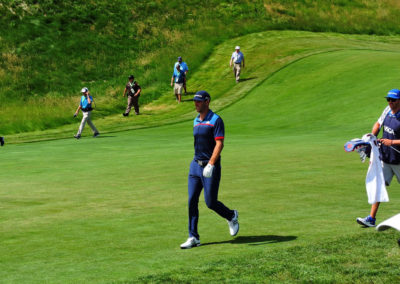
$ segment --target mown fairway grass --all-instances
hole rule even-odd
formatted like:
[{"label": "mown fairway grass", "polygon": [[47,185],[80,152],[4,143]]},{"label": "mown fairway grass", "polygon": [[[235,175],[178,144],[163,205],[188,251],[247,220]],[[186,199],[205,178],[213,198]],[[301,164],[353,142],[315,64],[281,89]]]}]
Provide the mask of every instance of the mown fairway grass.
[{"label": "mown fairway grass", "polygon": [[[226,141],[222,159],[223,171],[220,198],[228,206],[239,210],[241,228],[237,238],[230,238],[226,222],[209,210],[201,199],[199,229],[203,246],[185,251],[179,249],[179,244],[187,238],[187,171],[193,152],[192,123],[188,120],[191,115],[192,102],[185,102],[180,110],[173,109],[165,118],[175,114],[184,122],[158,127],[122,132],[108,133],[97,139],[85,137],[78,141],[71,139],[12,145],[1,148],[0,173],[0,279],[5,282],[140,282],[270,282],[316,281],[321,282],[399,282],[400,253],[396,243],[399,233],[392,231],[378,233],[371,229],[361,229],[355,222],[355,217],[367,215],[369,209],[363,180],[368,166],[359,162],[356,154],[346,154],[342,147],[347,140],[368,132],[386,104],[383,97],[388,90],[398,86],[400,56],[396,38],[346,37],[324,34],[277,32],[252,35],[235,40],[260,52],[247,52],[248,68],[242,78],[250,79],[235,86],[230,72],[223,73],[213,88],[202,81],[202,69],[194,75],[193,84],[200,88],[208,89],[215,100],[211,103],[223,118],[226,126]],[[383,205],[378,217],[380,221],[397,213],[400,196],[399,185],[395,182],[389,191],[391,202]],[[214,55],[204,66],[218,66],[224,63],[221,55],[233,43],[229,42],[215,49]],[[153,105],[160,106],[174,103],[166,98]],[[283,49],[290,42],[292,49]]]}]

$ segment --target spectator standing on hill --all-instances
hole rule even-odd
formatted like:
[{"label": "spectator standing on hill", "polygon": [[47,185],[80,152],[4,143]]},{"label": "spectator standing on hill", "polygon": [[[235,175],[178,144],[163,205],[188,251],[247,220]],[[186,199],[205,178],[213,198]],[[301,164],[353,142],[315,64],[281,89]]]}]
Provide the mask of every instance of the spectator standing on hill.
[{"label": "spectator standing on hill", "polygon": [[176,73],[174,69],[174,71],[171,80],[171,86],[174,86],[174,91],[176,98],[179,104],[181,101],[182,91],[185,78],[185,73],[180,69],[180,65],[178,64],[176,67]]},{"label": "spectator standing on hill", "polygon": [[185,61],[184,63],[181,56],[179,56],[177,61],[174,66],[174,72],[177,72],[177,68],[176,70],[177,65],[180,65],[180,69],[185,73],[185,76],[183,86],[186,95],[187,91],[186,86],[187,77],[187,74],[189,69]]},{"label": "spectator standing on hill", "polygon": [[[398,182],[400,183],[400,90],[396,89],[391,89],[385,97],[389,105],[384,110],[378,121],[373,125],[372,134],[376,136],[378,135],[381,129],[383,129],[382,139],[377,139],[381,144],[380,149],[380,153],[385,184],[389,186],[394,175],[396,176]],[[371,206],[370,215],[364,218],[357,218],[357,223],[366,227],[375,227],[376,216],[380,203],[378,202]]]},{"label": "spectator standing on hill", "polygon": [[231,210],[218,200],[218,195],[221,172],[220,155],[224,145],[224,125],[223,120],[209,109],[210,95],[205,91],[198,91],[193,98],[196,110],[199,114],[194,120],[194,126],[193,130],[194,140],[194,158],[190,165],[188,180],[189,233],[189,237],[186,242],[179,246],[183,249],[188,249],[200,245],[200,238],[197,228],[199,216],[198,204],[200,195],[203,188],[205,201],[208,207],[227,220],[231,236],[235,236],[239,232],[238,214],[237,210]]},{"label": "spectator standing on hill", "polygon": [[235,50],[232,54],[230,62],[230,66],[231,68],[233,64],[233,70],[236,81],[236,83],[238,83],[240,79],[241,67],[245,68],[245,61],[243,53],[240,50],[240,46],[236,46],[235,49]]},{"label": "spectator standing on hill", "polygon": [[5,141],[4,138],[5,137],[0,137],[0,145],[3,146],[4,146]]},{"label": "spectator standing on hill", "polygon": [[128,100],[127,107],[124,113],[123,112],[123,116],[128,116],[131,110],[132,106],[134,107],[136,116],[137,115],[139,115],[139,103],[138,105],[139,97],[141,92],[141,88],[134,79],[134,75],[130,75],[128,79],[129,79],[128,83],[126,85],[123,96],[124,98],[127,93],[128,95]]},{"label": "spectator standing on hill", "polygon": [[77,133],[74,137],[77,139],[81,139],[81,134],[85,126],[86,122],[87,122],[93,131],[94,134],[93,137],[96,137],[100,134],[94,125],[91,120],[91,111],[93,110],[92,106],[93,98],[89,93],[89,92],[88,88],[84,87],[81,91],[82,94],[81,98],[80,103],[74,115],[75,118],[78,114],[80,109],[81,111],[82,109],[83,116],[79,129]]}]

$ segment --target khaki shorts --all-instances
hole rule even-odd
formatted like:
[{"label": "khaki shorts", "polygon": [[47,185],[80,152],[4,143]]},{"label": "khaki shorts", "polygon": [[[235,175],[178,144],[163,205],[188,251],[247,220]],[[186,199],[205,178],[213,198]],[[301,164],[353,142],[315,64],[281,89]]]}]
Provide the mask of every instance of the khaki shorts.
[{"label": "khaki shorts", "polygon": [[400,184],[400,165],[388,164],[382,161],[383,173],[386,185],[389,186],[391,182],[394,175],[396,175],[397,180]]},{"label": "khaki shorts", "polygon": [[174,88],[175,94],[182,94],[183,87],[183,83],[175,83]]}]

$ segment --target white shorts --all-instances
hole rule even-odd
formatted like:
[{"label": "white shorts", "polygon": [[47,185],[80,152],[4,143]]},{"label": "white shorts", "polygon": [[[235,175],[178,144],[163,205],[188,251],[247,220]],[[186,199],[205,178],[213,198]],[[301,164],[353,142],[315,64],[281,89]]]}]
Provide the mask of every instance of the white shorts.
[{"label": "white shorts", "polygon": [[397,180],[400,184],[400,165],[388,164],[384,162],[382,162],[383,173],[386,185],[389,186],[391,182],[394,175],[396,175],[397,179]]},{"label": "white shorts", "polygon": [[174,88],[175,94],[182,94],[183,84],[184,83],[175,83]]}]

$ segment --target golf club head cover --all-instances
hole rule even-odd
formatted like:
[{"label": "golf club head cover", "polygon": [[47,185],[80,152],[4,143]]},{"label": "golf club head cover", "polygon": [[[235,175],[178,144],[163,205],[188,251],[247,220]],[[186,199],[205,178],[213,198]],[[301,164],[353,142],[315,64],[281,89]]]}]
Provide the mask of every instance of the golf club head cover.
[{"label": "golf club head cover", "polygon": [[360,160],[365,163],[365,159],[370,157],[371,150],[371,146],[369,142],[364,141],[363,139],[355,138],[345,143],[344,148],[345,151],[347,152],[351,152],[355,150],[357,151],[360,156]]},{"label": "golf club head cover", "polygon": [[360,147],[365,147],[370,146],[369,142],[365,142],[364,140],[357,138],[355,138],[345,143],[344,148],[345,151],[347,152],[351,152],[355,150]]}]

